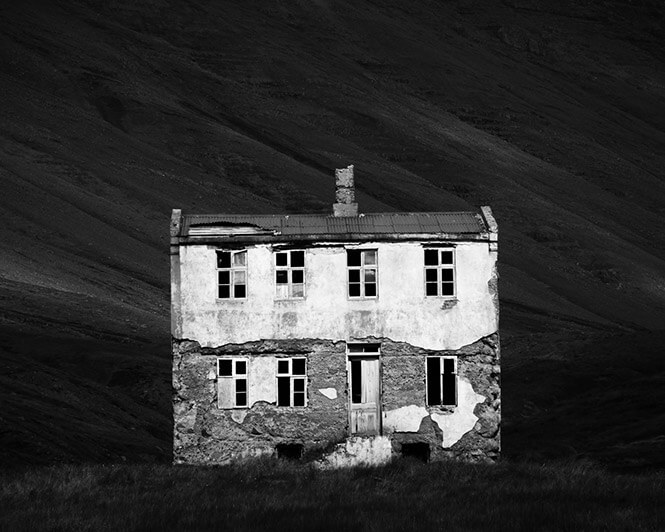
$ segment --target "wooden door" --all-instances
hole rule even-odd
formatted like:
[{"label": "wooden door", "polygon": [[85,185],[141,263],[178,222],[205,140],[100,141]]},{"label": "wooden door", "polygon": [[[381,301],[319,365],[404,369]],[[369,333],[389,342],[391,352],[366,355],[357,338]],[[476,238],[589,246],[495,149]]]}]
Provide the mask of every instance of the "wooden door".
[{"label": "wooden door", "polygon": [[381,405],[380,388],[380,369],[378,356],[374,357],[349,357],[350,417],[351,434],[372,435],[377,435],[381,433],[381,422],[380,409]]}]

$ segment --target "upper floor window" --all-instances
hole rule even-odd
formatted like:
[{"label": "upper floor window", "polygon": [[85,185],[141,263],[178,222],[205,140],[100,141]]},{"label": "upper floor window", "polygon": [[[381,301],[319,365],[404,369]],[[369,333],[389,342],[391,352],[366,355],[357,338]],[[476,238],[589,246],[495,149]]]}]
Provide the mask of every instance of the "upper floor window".
[{"label": "upper floor window", "polygon": [[306,358],[281,358],[277,360],[277,406],[305,406],[306,402]]},{"label": "upper floor window", "polygon": [[246,298],[247,292],[247,250],[235,251],[229,251],[217,250],[218,298],[229,299],[239,299]]},{"label": "upper floor window", "polygon": [[348,284],[348,296],[352,298],[375,298],[378,294],[378,277],[377,250],[373,249],[364,250],[354,249],[348,249],[347,254]]},{"label": "upper floor window", "polygon": [[426,296],[455,296],[455,253],[454,249],[446,248],[438,248],[434,249],[424,249],[425,287]]},{"label": "upper floor window", "polygon": [[427,405],[432,405],[453,406],[457,404],[457,357],[436,356],[426,358],[427,401]]},{"label": "upper floor window", "polygon": [[275,253],[275,272],[276,294],[277,298],[304,298],[304,256],[305,254],[303,250],[288,250],[286,251],[280,251]]},{"label": "upper floor window", "polygon": [[244,408],[248,407],[248,360],[235,358],[220,358],[217,360],[218,370],[218,404],[219,408]]}]

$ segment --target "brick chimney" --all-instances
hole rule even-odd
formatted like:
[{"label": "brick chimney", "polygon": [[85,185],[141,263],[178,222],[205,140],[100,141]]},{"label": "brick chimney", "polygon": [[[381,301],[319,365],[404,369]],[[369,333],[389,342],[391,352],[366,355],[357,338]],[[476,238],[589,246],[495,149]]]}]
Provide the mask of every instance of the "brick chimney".
[{"label": "brick chimney", "polygon": [[355,201],[354,172],[354,166],[350,164],[347,168],[335,169],[336,189],[336,201],[333,205],[334,216],[339,217],[358,216],[358,205]]}]

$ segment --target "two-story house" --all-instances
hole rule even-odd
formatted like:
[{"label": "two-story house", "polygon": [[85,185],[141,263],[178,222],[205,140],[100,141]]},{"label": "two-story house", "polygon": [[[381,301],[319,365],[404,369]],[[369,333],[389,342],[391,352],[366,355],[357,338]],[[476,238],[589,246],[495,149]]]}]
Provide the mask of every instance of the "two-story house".
[{"label": "two-story house", "polygon": [[500,397],[497,272],[497,225],[488,206],[478,212],[390,213],[357,213],[352,166],[336,171],[337,188],[333,214],[287,215],[184,214],[174,209],[171,224],[171,260],[175,462],[216,464],[258,455],[321,456],[326,464],[379,463],[399,454],[434,460],[452,457],[470,460],[494,460],[499,454]]}]

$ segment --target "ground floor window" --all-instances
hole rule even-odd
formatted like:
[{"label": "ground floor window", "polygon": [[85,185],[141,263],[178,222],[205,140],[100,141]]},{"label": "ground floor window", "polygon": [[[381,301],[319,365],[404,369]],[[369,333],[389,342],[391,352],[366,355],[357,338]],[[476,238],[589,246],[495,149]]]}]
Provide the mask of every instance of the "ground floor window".
[{"label": "ground floor window", "polygon": [[233,358],[219,358],[217,362],[218,386],[218,408],[246,408],[248,405],[248,363],[247,359]]},{"label": "ground floor window", "polygon": [[306,406],[306,358],[279,358],[277,361],[277,406]]},{"label": "ground floor window", "polygon": [[427,405],[433,406],[437,405],[448,406],[453,406],[457,405],[457,357],[442,356],[426,357],[427,402]]}]

